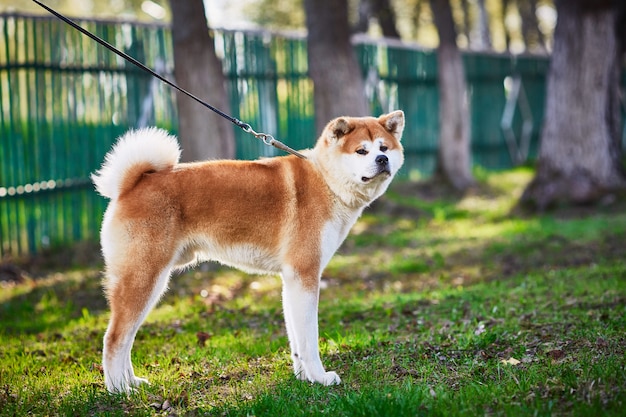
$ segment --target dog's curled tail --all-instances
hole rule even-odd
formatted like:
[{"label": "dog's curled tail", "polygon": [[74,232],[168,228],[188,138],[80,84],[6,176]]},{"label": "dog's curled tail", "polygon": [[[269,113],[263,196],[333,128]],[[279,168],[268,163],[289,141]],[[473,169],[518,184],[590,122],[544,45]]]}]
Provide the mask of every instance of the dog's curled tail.
[{"label": "dog's curled tail", "polygon": [[170,135],[164,130],[156,128],[145,128],[137,130],[131,130],[121,137],[107,154],[101,168],[91,176],[98,192],[103,196],[115,200],[123,193],[133,188],[143,173],[150,171],[159,171],[173,166],[178,163],[181,152],[176,138]]}]

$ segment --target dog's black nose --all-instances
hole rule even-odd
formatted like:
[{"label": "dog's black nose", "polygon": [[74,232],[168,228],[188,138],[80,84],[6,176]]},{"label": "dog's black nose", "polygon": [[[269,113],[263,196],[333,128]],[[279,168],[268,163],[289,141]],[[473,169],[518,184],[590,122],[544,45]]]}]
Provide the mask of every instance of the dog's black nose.
[{"label": "dog's black nose", "polygon": [[375,159],[376,164],[379,165],[383,166],[387,165],[389,161],[387,156],[385,155],[378,155]]}]

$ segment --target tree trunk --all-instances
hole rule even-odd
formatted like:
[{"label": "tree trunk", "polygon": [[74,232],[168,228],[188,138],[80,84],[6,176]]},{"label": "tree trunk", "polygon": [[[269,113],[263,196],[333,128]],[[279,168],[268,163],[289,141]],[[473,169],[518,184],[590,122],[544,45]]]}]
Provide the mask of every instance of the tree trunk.
[{"label": "tree trunk", "polygon": [[305,0],[306,23],[308,32],[308,54],[309,74],[314,84],[314,97],[316,129],[320,134],[324,127],[332,118],[344,115],[355,116],[361,116],[370,115],[369,106],[365,95],[362,75],[350,39],[350,27],[348,21],[348,9],[346,0]]},{"label": "tree trunk", "polygon": [[506,51],[510,51],[511,40],[511,36],[506,23],[506,19],[509,6],[511,0],[502,0],[501,11],[501,20],[502,28],[505,38],[505,45]]},{"label": "tree trunk", "polygon": [[412,24],[412,38],[418,38],[419,30],[421,20],[423,11],[424,2],[428,0],[415,0],[415,12],[413,15],[411,20]]},{"label": "tree trunk", "polygon": [[[230,112],[229,102],[225,87],[225,80],[220,62],[216,55],[214,43],[208,29],[204,7],[202,0],[171,0],[170,5],[172,12],[172,33],[175,65],[174,74],[179,86],[226,113]],[[177,102],[179,125],[179,134],[184,160],[235,158],[234,126],[227,120],[209,110],[185,95],[177,93]]]},{"label": "tree trunk", "polygon": [[461,0],[461,7],[463,11],[463,30],[462,32],[466,39],[467,44],[466,47],[468,49],[472,49],[473,45],[472,29],[469,0]]},{"label": "tree trunk", "polygon": [[489,24],[489,18],[485,4],[485,0],[478,0],[478,25],[480,36],[480,48],[484,50],[490,50],[492,47],[492,45]]},{"label": "tree trunk", "polygon": [[372,6],[372,2],[369,0],[360,0],[358,4],[357,15],[358,13],[358,18],[356,23],[353,28],[353,33],[367,33],[369,29],[370,21],[373,14]]},{"label": "tree trunk", "polygon": [[394,38],[399,39],[400,35],[397,30],[396,26],[396,22],[395,13],[392,7],[390,0],[371,0],[374,4],[375,13],[378,19],[379,24],[381,28],[383,36],[387,38]]},{"label": "tree trunk", "polygon": [[531,50],[544,51],[546,50],[543,35],[539,29],[538,20],[536,14],[536,0],[518,0],[517,4],[521,20],[522,36],[524,40],[525,47],[527,51]]},{"label": "tree trunk", "polygon": [[360,0],[358,6],[358,20],[353,29],[353,33],[367,33],[370,25],[370,19],[374,17],[377,19],[381,29],[383,37],[400,39],[400,35],[397,30],[396,25],[395,13],[389,0]]},{"label": "tree trunk", "polygon": [[621,46],[616,35],[617,13],[610,1],[598,2],[575,0],[557,2],[558,19],[554,37],[554,47],[548,77],[546,108],[536,175],[523,194],[521,201],[542,210],[556,203],[587,203],[595,201],[625,185],[625,178],[621,163],[619,92],[619,78],[621,70],[620,54]]},{"label": "tree trunk", "polygon": [[431,6],[439,35],[439,46],[437,50],[439,93],[439,148],[436,175],[453,186],[456,190],[463,191],[475,184],[471,169],[469,101],[463,65],[459,51],[456,44],[456,32],[452,16],[449,0],[431,0]]}]

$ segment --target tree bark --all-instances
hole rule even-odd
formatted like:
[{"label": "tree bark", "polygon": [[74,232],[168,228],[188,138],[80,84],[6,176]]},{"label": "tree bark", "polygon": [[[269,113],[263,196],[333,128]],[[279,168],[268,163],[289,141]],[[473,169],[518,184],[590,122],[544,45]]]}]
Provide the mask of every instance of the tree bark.
[{"label": "tree bark", "polygon": [[491,34],[489,26],[489,18],[485,4],[485,0],[478,0],[477,4],[478,6],[478,25],[480,36],[480,48],[484,50],[488,50],[492,49]]},{"label": "tree bark", "polygon": [[399,39],[400,35],[397,30],[396,26],[396,22],[395,13],[392,7],[390,0],[370,0],[374,2],[375,13],[378,19],[384,37],[389,38],[394,38]]},{"label": "tree bark", "polygon": [[400,39],[400,35],[396,27],[396,22],[395,13],[389,0],[360,0],[358,7],[358,20],[353,29],[354,33],[365,33],[369,30],[370,20],[373,17],[377,18],[379,24],[382,32],[383,37]]},{"label": "tree bark", "polygon": [[431,0],[431,6],[439,36],[439,45],[437,51],[439,93],[439,150],[436,171],[436,175],[453,186],[456,190],[463,191],[475,184],[471,169],[470,128],[469,101],[463,65],[456,41],[456,32],[452,16],[449,0]]},{"label": "tree bark", "polygon": [[350,39],[350,26],[348,22],[348,9],[346,0],[305,0],[306,23],[308,32],[308,54],[309,74],[314,84],[314,98],[316,129],[319,134],[328,122],[333,118],[344,115],[355,116],[364,116],[370,114],[369,105],[365,95],[362,75]]},{"label": "tree bark", "polygon": [[536,50],[542,52],[546,50],[546,47],[543,35],[539,29],[538,21],[536,16],[537,0],[518,0],[517,5],[521,19],[522,35],[526,50]]},{"label": "tree bark", "polygon": [[548,77],[546,108],[536,175],[523,194],[521,202],[542,210],[558,203],[591,203],[625,185],[620,138],[621,122],[619,103],[619,80],[621,69],[620,52],[622,48],[615,31],[618,27],[616,6],[607,1],[566,0],[557,2],[558,19],[554,37],[554,47]]},{"label": "tree bark", "polygon": [[[202,0],[170,0],[172,15],[172,32],[175,68],[174,75],[179,86],[226,113],[230,112],[229,100],[225,88],[226,83],[220,62],[216,55],[214,42],[209,32]],[[229,121],[207,109],[182,93],[177,93],[177,103],[179,123],[179,131],[183,160],[191,160],[235,158],[235,146],[233,125]]]},{"label": "tree bark", "polygon": [[507,51],[510,51],[511,40],[511,36],[506,23],[506,18],[509,6],[511,0],[502,0],[501,11],[501,23],[505,38],[505,46]]},{"label": "tree bark", "polygon": [[472,27],[470,13],[470,9],[469,0],[461,0],[461,7],[463,11],[463,28],[462,32],[466,39],[467,45],[467,49],[471,49],[473,45],[472,32]]}]

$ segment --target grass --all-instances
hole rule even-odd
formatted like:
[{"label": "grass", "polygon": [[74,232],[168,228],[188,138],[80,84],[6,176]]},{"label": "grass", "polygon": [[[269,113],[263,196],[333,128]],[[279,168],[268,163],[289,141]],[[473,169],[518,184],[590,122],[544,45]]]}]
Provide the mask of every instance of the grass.
[{"label": "grass", "polygon": [[25,278],[3,282],[0,292],[0,415],[218,415],[463,416],[486,415],[554,416],[622,415],[626,400],[626,213],[623,202],[532,216],[517,212],[513,205],[532,173],[522,169],[496,174],[482,174],[478,190],[463,198],[446,193],[431,184],[400,183],[364,215],[325,272],[320,308],[321,355],[326,368],[340,373],[342,385],[328,388],[295,380],[291,372],[280,302],[280,281],[277,277],[252,276],[208,265],[174,278],[170,290],[139,332],[133,353],[134,371],[152,382],[129,396],[106,394],[99,360],[108,313],[101,293],[99,267],[78,266],[53,272],[34,263],[20,265]]}]

